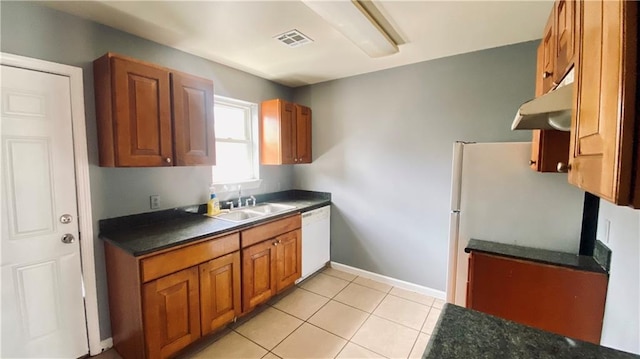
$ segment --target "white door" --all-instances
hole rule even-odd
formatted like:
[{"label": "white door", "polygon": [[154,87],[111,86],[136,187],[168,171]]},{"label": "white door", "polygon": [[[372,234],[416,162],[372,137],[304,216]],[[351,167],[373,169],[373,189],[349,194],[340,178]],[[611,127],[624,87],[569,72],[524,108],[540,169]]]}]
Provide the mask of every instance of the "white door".
[{"label": "white door", "polygon": [[[70,90],[69,77],[10,67],[2,65],[0,81],[1,159],[1,273],[1,357],[76,358],[88,353],[80,258],[73,148]],[[70,220],[62,219],[66,214]]]}]

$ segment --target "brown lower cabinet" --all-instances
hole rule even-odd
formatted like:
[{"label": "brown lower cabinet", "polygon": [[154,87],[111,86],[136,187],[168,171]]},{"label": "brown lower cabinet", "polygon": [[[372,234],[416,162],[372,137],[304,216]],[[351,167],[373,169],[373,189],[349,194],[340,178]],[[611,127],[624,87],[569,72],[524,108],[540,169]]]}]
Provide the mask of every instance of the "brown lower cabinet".
[{"label": "brown lower cabinet", "polygon": [[565,336],[599,344],[602,326],[608,279],[606,274],[585,271],[477,252],[472,252],[469,261],[469,270],[467,292],[467,307],[476,310]]},{"label": "brown lower cabinet", "polygon": [[295,215],[252,227],[240,232],[204,239],[197,242],[136,257],[105,241],[105,252],[107,271],[112,333],[115,348],[123,359],[151,359],[172,357],[198,339],[217,330],[295,283],[301,275],[301,215]]},{"label": "brown lower cabinet", "polygon": [[[277,228],[282,228],[281,234],[274,235],[275,229],[257,227],[252,230],[242,232],[243,247],[246,239],[251,245],[243,249],[242,287],[243,291],[243,311],[248,312],[258,305],[265,302],[276,294],[292,286],[301,275],[301,243],[300,216],[295,216],[277,222]],[[255,244],[254,239],[262,235],[265,239]],[[292,226],[297,229],[284,232]]]},{"label": "brown lower cabinet", "polygon": [[201,337],[200,321],[198,267],[194,266],[147,283],[143,285],[142,298],[144,333],[147,344],[147,353],[149,358],[167,358]]}]

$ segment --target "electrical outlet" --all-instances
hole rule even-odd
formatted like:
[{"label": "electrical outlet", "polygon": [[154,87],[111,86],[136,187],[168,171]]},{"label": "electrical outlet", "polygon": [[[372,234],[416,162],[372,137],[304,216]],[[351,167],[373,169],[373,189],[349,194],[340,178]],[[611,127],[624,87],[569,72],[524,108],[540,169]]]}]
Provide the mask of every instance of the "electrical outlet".
[{"label": "electrical outlet", "polygon": [[160,196],[158,195],[151,195],[150,198],[150,209],[159,209],[160,207]]}]

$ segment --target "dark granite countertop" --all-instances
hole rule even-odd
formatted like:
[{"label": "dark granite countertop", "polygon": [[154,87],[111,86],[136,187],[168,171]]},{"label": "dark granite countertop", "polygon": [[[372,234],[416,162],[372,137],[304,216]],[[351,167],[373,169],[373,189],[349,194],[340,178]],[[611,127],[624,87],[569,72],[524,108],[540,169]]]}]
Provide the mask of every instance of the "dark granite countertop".
[{"label": "dark granite countertop", "polygon": [[528,260],[546,264],[556,265],[579,270],[608,274],[607,270],[596,261],[594,257],[541,249],[513,245],[480,240],[475,239],[471,239],[464,251],[468,253],[473,251],[509,257],[511,258]]},{"label": "dark granite countertop", "polygon": [[422,358],[436,359],[481,358],[494,359],[499,358],[538,359],[560,359],[564,358],[587,359],[639,358],[640,356],[569,338],[523,325],[476,311],[450,304],[446,304]]},{"label": "dark granite countertop", "polygon": [[293,209],[239,223],[207,217],[204,213],[206,206],[201,205],[102,220],[100,222],[100,238],[118,247],[135,256],[139,256],[204,238],[234,232],[261,223],[288,216],[294,213],[302,213],[331,204],[329,193],[292,190],[260,195],[256,195],[258,203],[277,203],[295,206]]}]

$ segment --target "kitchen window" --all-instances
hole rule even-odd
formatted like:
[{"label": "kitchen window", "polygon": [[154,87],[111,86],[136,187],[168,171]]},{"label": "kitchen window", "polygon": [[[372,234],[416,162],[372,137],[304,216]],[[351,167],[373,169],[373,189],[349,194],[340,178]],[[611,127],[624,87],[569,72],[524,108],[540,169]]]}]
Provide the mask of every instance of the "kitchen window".
[{"label": "kitchen window", "polygon": [[212,167],[213,184],[242,184],[243,188],[247,188],[259,181],[258,150],[257,141],[257,105],[252,103],[219,96],[214,96],[214,105],[215,130],[216,138],[216,165]]}]

